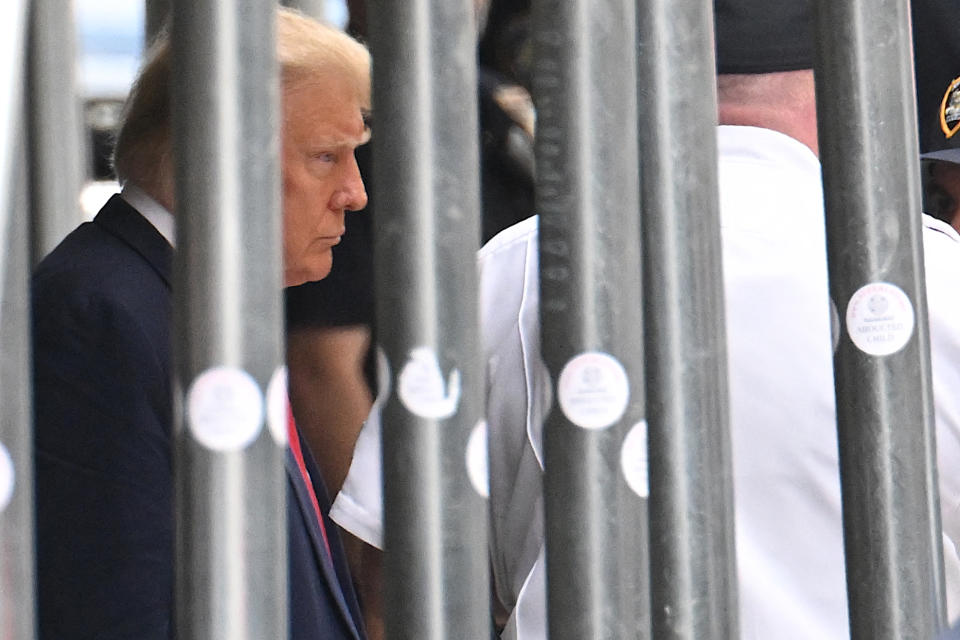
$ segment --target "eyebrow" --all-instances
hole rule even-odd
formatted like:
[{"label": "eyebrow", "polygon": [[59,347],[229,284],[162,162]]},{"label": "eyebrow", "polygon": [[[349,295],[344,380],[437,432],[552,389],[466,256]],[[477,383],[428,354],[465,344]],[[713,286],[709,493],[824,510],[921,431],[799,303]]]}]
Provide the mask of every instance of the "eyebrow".
[{"label": "eyebrow", "polygon": [[330,137],[316,138],[312,140],[308,140],[308,144],[314,147],[324,147],[339,148],[352,146],[357,147],[368,143],[371,137],[371,128],[365,127],[363,133],[359,136]]}]

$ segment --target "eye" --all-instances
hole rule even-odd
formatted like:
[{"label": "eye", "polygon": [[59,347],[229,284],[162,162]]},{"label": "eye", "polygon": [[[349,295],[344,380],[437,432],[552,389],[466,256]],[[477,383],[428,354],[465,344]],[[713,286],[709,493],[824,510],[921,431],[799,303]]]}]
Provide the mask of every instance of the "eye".
[{"label": "eye", "polygon": [[336,153],[328,151],[322,151],[316,152],[310,154],[311,159],[316,160],[323,162],[327,162],[332,163],[336,162],[337,158]]}]

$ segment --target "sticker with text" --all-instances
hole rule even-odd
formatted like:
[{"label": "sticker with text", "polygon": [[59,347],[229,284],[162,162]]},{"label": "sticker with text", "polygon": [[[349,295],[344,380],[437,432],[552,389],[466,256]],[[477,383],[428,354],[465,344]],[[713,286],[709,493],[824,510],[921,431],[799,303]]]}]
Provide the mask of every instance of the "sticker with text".
[{"label": "sticker with text", "polygon": [[846,326],[849,337],[856,347],[865,353],[877,356],[890,355],[899,351],[907,344],[913,333],[915,322],[915,314],[913,306],[909,298],[903,290],[897,286],[886,282],[879,282],[865,285],[856,291],[851,298],[846,311]]},{"label": "sticker with text", "polygon": [[241,451],[255,440],[262,429],[264,419],[264,400],[258,384],[248,373],[240,369],[226,366],[220,366],[208,370],[199,375],[192,384],[186,398],[187,424],[194,438],[201,444],[212,451],[220,452]]},{"label": "sticker with text", "polygon": [[570,422],[580,427],[588,429],[602,429],[607,428],[618,422],[626,410],[629,399],[629,385],[626,371],[616,358],[608,354],[600,352],[589,352],[574,357],[564,366],[558,381],[558,398],[563,413]]}]

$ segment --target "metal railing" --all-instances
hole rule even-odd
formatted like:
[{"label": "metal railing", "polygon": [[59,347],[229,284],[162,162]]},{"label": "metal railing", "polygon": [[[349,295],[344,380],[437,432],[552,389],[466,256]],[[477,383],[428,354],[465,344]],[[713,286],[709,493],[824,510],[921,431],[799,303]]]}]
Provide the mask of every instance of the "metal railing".
[{"label": "metal railing", "polygon": [[738,608],[735,568],[732,477],[730,445],[716,141],[717,107],[714,54],[711,35],[713,24],[712,2],[656,0],[641,3],[639,63],[641,164],[643,168],[642,233],[645,278],[644,300],[648,402],[650,499],[652,622],[654,638],[737,638]]},{"label": "metal railing", "polygon": [[[544,355],[559,401],[545,424],[545,500],[551,638],[725,638],[738,636],[731,465],[718,221],[711,3],[704,0],[633,2],[626,0],[538,0],[534,6],[538,118],[537,165]],[[282,361],[278,107],[273,4],[256,0],[176,0],[172,28],[178,227],[175,296],[176,357],[177,619],[180,638],[278,638],[287,633],[284,425],[265,424],[261,402]],[[392,370],[383,422],[387,629],[390,638],[487,638],[490,634],[485,500],[464,464],[468,448],[485,446],[474,252],[480,235],[473,21],[470,0],[377,0],[370,7],[377,141],[375,171],[379,202],[391,203],[376,220],[377,288],[382,347]],[[819,0],[817,88],[831,289],[841,328],[835,371],[851,632],[853,638],[931,638],[946,622],[929,351],[920,233],[919,180],[907,1]],[[69,48],[53,51],[70,21],[41,0],[7,0],[0,11],[0,446],[0,636],[34,638],[29,326],[30,210],[38,257],[65,231],[60,213],[73,212],[81,155],[73,138],[51,138],[52,121],[74,117]],[[913,327],[881,345],[856,338],[857,302],[872,292],[910,308]],[[564,407],[564,394],[576,394],[576,375],[588,369],[618,389],[623,405],[582,416]],[[623,480],[620,447],[645,419],[649,423],[650,503]],[[250,447],[222,438],[225,415],[247,421]],[[154,33],[169,3],[148,1],[148,33]],[[25,86],[34,87],[31,146],[25,138]],[[27,84],[28,22],[33,15],[35,63]],[[290,3],[317,14],[315,3]]]},{"label": "metal railing", "polygon": [[275,11],[272,4],[256,0],[201,2],[179,0],[172,4],[171,61],[178,239],[174,263],[174,386],[175,392],[174,459],[176,521],[176,610],[178,637],[230,640],[283,637],[288,631],[286,536],[285,419],[264,411],[266,389],[282,364],[283,342],[281,300],[279,130],[279,73],[275,58]]},{"label": "metal railing", "polygon": [[13,0],[0,7],[0,108],[0,635],[13,640],[28,640],[35,636],[34,581],[32,401],[31,394],[29,274],[31,259],[29,191],[27,186],[29,158],[25,133],[24,88],[26,79],[29,8],[27,0]]},{"label": "metal railing", "polygon": [[[896,0],[873,3],[820,1],[818,7],[817,104],[826,214],[830,294],[842,322],[834,363],[849,606],[852,638],[930,638],[945,623],[944,582],[936,462],[928,327],[920,228],[920,184],[908,1]],[[864,309],[874,297],[890,307],[890,325],[879,340],[869,333]]]},{"label": "metal railing", "polygon": [[383,0],[370,3],[370,37],[373,60],[391,60],[390,64],[373,64],[373,97],[377,130],[385,132],[376,138],[374,162],[375,200],[388,204],[387,215],[374,217],[376,285],[379,341],[393,374],[377,383],[393,389],[383,414],[385,623],[389,638],[488,638],[490,631],[486,537],[485,487],[471,481],[467,463],[469,447],[487,447],[482,404],[482,368],[479,351],[475,254],[480,233],[475,64],[473,51],[474,25],[471,3],[466,0]]},{"label": "metal railing", "polygon": [[634,493],[620,469],[623,445],[631,431],[644,432],[643,337],[640,300],[639,189],[636,136],[635,9],[633,0],[534,2],[534,100],[538,108],[536,146],[536,207],[539,217],[541,351],[558,398],[543,425],[544,483],[548,628],[551,639],[649,637],[637,631],[649,627],[649,594],[646,557],[636,550],[646,548],[645,496]]}]

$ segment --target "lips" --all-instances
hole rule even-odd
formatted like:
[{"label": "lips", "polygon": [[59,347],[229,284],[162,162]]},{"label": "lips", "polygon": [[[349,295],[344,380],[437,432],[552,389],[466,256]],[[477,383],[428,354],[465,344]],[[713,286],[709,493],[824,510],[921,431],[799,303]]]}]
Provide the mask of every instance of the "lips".
[{"label": "lips", "polygon": [[321,236],[320,241],[326,244],[334,245],[339,244],[345,231],[341,231],[340,234],[327,236]]}]

